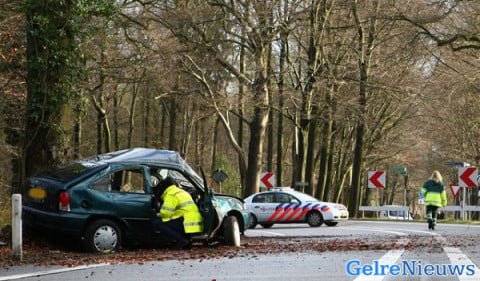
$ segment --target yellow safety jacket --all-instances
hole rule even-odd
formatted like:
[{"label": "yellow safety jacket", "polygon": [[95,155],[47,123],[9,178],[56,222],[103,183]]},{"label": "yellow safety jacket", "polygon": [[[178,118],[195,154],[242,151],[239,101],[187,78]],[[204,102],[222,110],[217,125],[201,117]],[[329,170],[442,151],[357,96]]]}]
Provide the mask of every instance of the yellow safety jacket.
[{"label": "yellow safety jacket", "polygon": [[159,212],[157,215],[162,218],[162,221],[165,222],[182,217],[184,218],[183,222],[185,233],[195,233],[202,232],[203,228],[202,221],[202,217],[197,206],[193,200],[189,193],[178,187],[174,185],[171,185],[164,191],[161,197],[163,201],[163,203]]},{"label": "yellow safety jacket", "polygon": [[421,190],[422,195],[425,197],[425,205],[430,206],[445,207],[447,204],[446,191],[445,191],[443,183],[439,182],[436,182],[432,180],[427,180]]}]

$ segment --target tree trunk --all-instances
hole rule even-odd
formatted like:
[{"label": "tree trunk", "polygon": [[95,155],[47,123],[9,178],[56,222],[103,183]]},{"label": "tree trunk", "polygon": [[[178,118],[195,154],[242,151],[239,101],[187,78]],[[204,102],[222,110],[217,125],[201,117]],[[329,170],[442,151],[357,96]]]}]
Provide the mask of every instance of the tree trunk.
[{"label": "tree trunk", "polygon": [[217,117],[214,128],[213,137],[212,150],[211,165],[211,169],[212,175],[215,170],[216,170],[217,160],[217,152],[218,134],[218,129],[220,121],[220,117]]},{"label": "tree trunk", "polygon": [[[72,1],[62,1],[54,2],[43,0],[28,1],[25,5],[27,20],[27,93],[26,132],[23,155],[25,175],[30,176],[48,167],[64,162],[67,156],[65,132],[63,128],[68,127],[65,117],[68,107],[68,99],[72,91],[71,75],[73,66],[70,58],[76,59],[76,43],[72,23],[72,12],[74,5]],[[60,53],[64,55],[55,56]]]},{"label": "tree trunk", "polygon": [[127,147],[130,148],[132,147],[135,122],[135,113],[137,98],[140,86],[138,82],[135,82],[132,87],[132,94],[130,106],[129,125],[127,141]]},{"label": "tree trunk", "polygon": [[176,133],[177,113],[176,102],[174,97],[173,94],[170,98],[170,106],[169,110],[170,114],[169,123],[169,144],[168,146],[169,150],[173,150],[175,151],[179,149],[177,149],[176,138]]},{"label": "tree trunk", "polygon": [[143,124],[144,128],[144,146],[149,148],[150,144],[150,124],[151,106],[151,102],[150,89],[147,89],[147,93],[145,97],[144,98],[144,120]]},{"label": "tree trunk", "polygon": [[165,102],[162,98],[161,102],[161,106],[160,107],[162,112],[161,115],[161,121],[160,134],[160,138],[159,142],[160,144],[160,148],[166,148],[165,143],[166,143],[165,138],[165,133],[167,114],[167,108],[165,104]]},{"label": "tree trunk", "polygon": [[276,175],[277,185],[282,187],[283,179],[283,131],[284,133],[283,124],[283,120],[284,100],[284,75],[285,53],[285,42],[282,43],[280,54],[279,70],[278,91],[279,95],[278,100],[279,111],[280,111],[277,115],[277,123],[278,121],[277,130],[277,134],[276,171]]},{"label": "tree trunk", "polygon": [[118,96],[118,92],[119,91],[115,90],[113,96],[113,107],[114,105],[113,114],[113,130],[114,142],[114,146],[116,151],[120,150],[119,133],[119,126],[118,115],[120,103],[119,102]]},{"label": "tree trunk", "polygon": [[333,112],[332,107],[333,93],[337,87],[331,85],[331,89],[325,93],[325,104],[323,110],[323,119],[322,138],[320,148],[321,152],[319,172],[319,177],[315,194],[315,198],[316,197],[320,199],[325,198],[326,188],[330,188],[327,184],[327,178],[329,173],[328,168],[328,164],[330,156],[334,152],[329,148],[331,148],[333,128]]},{"label": "tree trunk", "polygon": [[[268,114],[267,131],[267,166],[267,171],[273,172],[273,160],[274,144],[273,115],[273,111],[269,110]],[[268,78],[272,77],[272,67],[271,63],[272,57],[272,44],[270,44],[268,48],[267,69],[268,67],[267,74]],[[267,80],[268,95],[268,99],[273,105],[273,93],[271,79]]]},{"label": "tree trunk", "polygon": [[[244,127],[244,120],[241,119],[244,118],[245,114],[244,96],[245,86],[241,82],[239,83],[238,112],[239,116],[238,121],[238,125],[237,142],[239,147],[243,149]],[[239,71],[241,75],[245,75],[246,51],[244,45],[245,44],[247,31],[246,22],[242,23],[242,45],[240,49],[239,66]],[[246,172],[245,165],[243,157],[239,153],[238,158],[238,163],[240,175],[240,183],[243,191],[246,189]]]},{"label": "tree trunk", "polygon": [[256,64],[255,79],[253,85],[253,102],[254,106],[253,111],[253,117],[250,126],[250,138],[248,150],[248,155],[246,183],[247,187],[244,195],[248,196],[259,191],[260,174],[262,165],[263,147],[264,140],[269,111],[268,106],[269,106],[267,81],[268,77],[267,57],[268,53],[266,48],[259,48],[255,54],[255,66]]},{"label": "tree trunk", "polygon": [[79,97],[75,97],[74,106],[74,114],[73,135],[73,159],[76,159],[75,160],[80,158],[80,150],[82,134],[83,108],[84,106],[82,100],[83,93],[81,93]]},{"label": "tree trunk", "polygon": [[[357,124],[352,175],[352,183],[351,194],[349,204],[349,208],[350,216],[355,217],[357,216],[361,187],[361,171],[363,164],[364,135],[365,133],[365,116],[367,104],[368,71],[372,54],[374,40],[376,29],[376,15],[370,15],[369,21],[368,34],[366,34],[363,24],[359,18],[357,7],[357,2],[356,0],[351,3],[353,17],[354,17],[356,24],[358,39],[358,66],[360,74],[359,81],[358,110]],[[376,9],[378,8],[378,1],[372,1],[376,14]]]},{"label": "tree trunk", "polygon": [[[315,141],[317,137],[317,127],[318,123],[316,118],[311,120],[309,125],[308,132],[307,152],[306,156],[306,160],[305,179],[307,185],[305,187],[305,193],[312,195],[314,194],[314,188],[313,190],[314,182],[314,176],[315,162],[314,164],[315,146],[316,142]],[[312,111],[312,115],[316,115],[318,111],[315,106]]]},{"label": "tree trunk", "polygon": [[334,161],[334,152],[333,154],[334,148],[334,141],[330,139],[330,144],[328,156],[327,168],[326,179],[323,196],[323,201],[329,201],[330,193],[330,192],[333,188],[333,183],[334,173],[333,169]]}]

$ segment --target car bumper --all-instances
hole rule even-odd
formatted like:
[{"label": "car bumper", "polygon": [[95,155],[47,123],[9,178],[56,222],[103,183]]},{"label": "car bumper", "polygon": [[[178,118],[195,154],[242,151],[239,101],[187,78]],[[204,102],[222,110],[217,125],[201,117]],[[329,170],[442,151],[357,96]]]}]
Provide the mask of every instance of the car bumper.
[{"label": "car bumper", "polygon": [[26,206],[23,206],[22,211],[22,218],[24,226],[37,230],[50,232],[56,234],[62,234],[75,237],[81,237],[86,221],[87,223],[88,215],[76,214],[73,213],[48,211],[40,210]]},{"label": "car bumper", "polygon": [[332,211],[331,217],[329,219],[332,221],[343,221],[348,220],[349,216],[349,215],[348,211],[344,210],[338,210],[333,212]]}]

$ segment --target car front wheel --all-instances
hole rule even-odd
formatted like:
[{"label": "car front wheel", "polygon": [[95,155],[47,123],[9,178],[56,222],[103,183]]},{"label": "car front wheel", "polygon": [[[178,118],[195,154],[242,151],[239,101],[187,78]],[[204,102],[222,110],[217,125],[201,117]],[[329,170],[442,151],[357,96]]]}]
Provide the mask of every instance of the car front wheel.
[{"label": "car front wheel", "polygon": [[323,221],[323,217],[321,213],[317,211],[312,211],[314,212],[311,212],[307,215],[306,220],[310,227],[318,227],[322,225]]},{"label": "car front wheel", "polygon": [[118,249],[121,243],[121,233],[120,229],[116,223],[110,220],[104,219],[100,219],[90,224],[85,231],[84,240],[86,250],[92,252],[105,253],[109,253],[113,252]]},{"label": "car front wheel", "polygon": [[224,219],[223,228],[223,232],[224,236],[225,244],[231,246],[240,247],[240,235],[239,224],[237,218],[234,216],[228,216]]}]

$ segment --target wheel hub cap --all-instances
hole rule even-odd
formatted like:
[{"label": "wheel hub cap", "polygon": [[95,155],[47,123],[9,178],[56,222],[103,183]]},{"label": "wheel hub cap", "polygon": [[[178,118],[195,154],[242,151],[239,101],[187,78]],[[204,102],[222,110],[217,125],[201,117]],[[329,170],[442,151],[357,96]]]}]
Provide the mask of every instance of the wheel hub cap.
[{"label": "wheel hub cap", "polygon": [[313,224],[317,224],[321,222],[321,219],[319,215],[317,214],[312,214],[310,217],[310,222]]},{"label": "wheel hub cap", "polygon": [[94,234],[93,241],[96,249],[100,252],[109,252],[113,250],[116,246],[118,241],[118,237],[116,232],[114,228],[110,226],[102,226],[98,228]]}]

